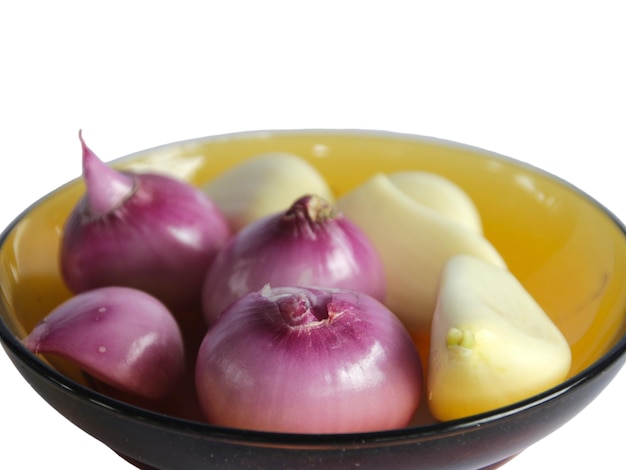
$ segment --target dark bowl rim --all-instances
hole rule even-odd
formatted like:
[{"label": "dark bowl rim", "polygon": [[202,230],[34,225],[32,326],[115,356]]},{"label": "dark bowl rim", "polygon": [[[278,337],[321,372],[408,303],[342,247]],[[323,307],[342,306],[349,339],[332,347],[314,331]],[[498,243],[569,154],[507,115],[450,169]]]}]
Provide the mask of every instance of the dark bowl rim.
[{"label": "dark bowl rim", "polygon": [[[554,400],[580,387],[620,361],[626,354],[626,335],[622,336],[606,354],[577,374],[556,386],[526,399],[498,409],[460,419],[418,426],[411,426],[392,430],[361,433],[331,434],[297,434],[257,431],[223,427],[184,419],[158,413],[123,402],[97,392],[70,379],[27,350],[19,339],[13,335],[5,321],[0,316],[0,343],[34,372],[38,374],[48,382],[64,389],[86,401],[129,419],[136,419],[183,433],[201,435],[225,442],[238,443],[242,445],[289,446],[300,448],[343,448],[355,445],[361,447],[374,446],[462,433],[495,422]],[[440,138],[382,130],[356,129],[285,129],[245,131],[205,136],[172,142],[135,152],[114,160],[115,163],[171,147],[220,140],[248,139],[287,135],[326,135],[333,134],[360,137],[382,137],[401,140],[412,140],[468,150],[483,156],[489,156],[506,161],[543,175],[585,198],[612,220],[626,237],[626,226],[610,210],[579,188],[557,176],[535,166],[501,154],[474,146]],[[0,247],[2,247],[15,226],[36,206],[74,181],[72,180],[38,199],[20,213],[0,234]],[[5,307],[0,297],[0,309]]]}]

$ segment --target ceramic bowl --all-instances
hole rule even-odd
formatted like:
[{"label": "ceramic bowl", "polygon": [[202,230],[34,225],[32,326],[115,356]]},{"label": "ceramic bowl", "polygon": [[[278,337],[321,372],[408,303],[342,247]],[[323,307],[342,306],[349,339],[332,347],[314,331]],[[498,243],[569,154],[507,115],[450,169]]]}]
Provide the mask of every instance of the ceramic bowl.
[{"label": "ceramic bowl", "polygon": [[115,162],[121,168],[162,171],[200,186],[216,174],[252,155],[272,151],[292,152],[312,162],[327,179],[338,196],[375,173],[411,169],[437,172],[461,186],[472,197],[482,216],[485,235],[506,260],[510,269],[561,329],[571,346],[573,357],[571,373],[563,383],[523,401],[487,413],[440,424],[423,413],[408,427],[384,432],[332,435],[279,434],[217,427],[197,421],[192,415],[171,415],[161,409],[149,409],[96,389],[78,369],[58,359],[33,355],[22,346],[21,340],[51,309],[70,296],[59,275],[57,263],[60,231],[67,215],[84,189],[80,180],[70,182],[29,207],[0,236],[0,339],[10,358],[30,385],[60,413],[140,468],[177,469],[217,468],[222,469],[412,469],[453,468],[472,469],[496,467],[567,422],[603,390],[626,361],[626,237],[624,227],[607,209],[566,182],[533,167],[487,151],[442,140],[382,132],[309,130],[254,132],[204,138],[167,145],[128,156]]}]

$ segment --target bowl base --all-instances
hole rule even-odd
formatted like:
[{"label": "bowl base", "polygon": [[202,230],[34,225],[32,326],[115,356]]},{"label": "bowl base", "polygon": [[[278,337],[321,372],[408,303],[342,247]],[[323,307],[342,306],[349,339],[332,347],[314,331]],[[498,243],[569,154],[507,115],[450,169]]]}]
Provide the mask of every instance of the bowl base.
[{"label": "bowl base", "polygon": [[[164,470],[143,463],[124,455],[117,453],[120,457],[139,469],[142,470]],[[495,470],[501,467],[510,461],[519,454],[515,454],[505,459],[490,465],[476,470]]]},{"label": "bowl base", "polygon": [[480,470],[495,470],[501,467],[513,459],[520,454],[515,454],[511,456],[500,461],[483,468]]},{"label": "bowl base", "polygon": [[139,461],[119,453],[118,454],[119,456],[126,461],[141,470],[161,470],[157,468],[150,466]]}]

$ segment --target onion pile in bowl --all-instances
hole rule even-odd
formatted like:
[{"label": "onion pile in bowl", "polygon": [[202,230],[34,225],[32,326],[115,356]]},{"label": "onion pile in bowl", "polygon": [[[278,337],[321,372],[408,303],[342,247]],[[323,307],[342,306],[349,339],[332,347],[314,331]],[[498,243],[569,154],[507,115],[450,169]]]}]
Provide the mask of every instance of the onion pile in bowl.
[{"label": "onion pile in bowl", "polygon": [[73,361],[110,393],[120,392],[146,407],[164,406],[176,415],[181,386],[192,391],[181,400],[195,400],[202,420],[219,425],[248,429],[297,433],[343,433],[393,429],[409,425],[420,405],[427,406],[435,420],[449,420],[485,411],[528,397],[565,379],[572,359],[567,342],[548,316],[508,271],[504,260],[483,234],[479,211],[461,188],[436,174],[411,171],[377,175],[338,199],[315,168],[292,154],[258,154],[198,188],[161,174],[118,171],[105,165],[86,145],[81,137],[85,191],[63,229],[60,264],[63,280],[75,296],[51,311],[23,342],[34,353],[56,354]]}]

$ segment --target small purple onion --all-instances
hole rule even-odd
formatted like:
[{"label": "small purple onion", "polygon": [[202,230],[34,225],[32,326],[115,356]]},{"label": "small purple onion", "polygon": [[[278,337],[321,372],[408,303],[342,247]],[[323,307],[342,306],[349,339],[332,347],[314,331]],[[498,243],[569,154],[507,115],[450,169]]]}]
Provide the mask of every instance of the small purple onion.
[{"label": "small purple onion", "polygon": [[319,196],[307,195],[297,199],[286,212],[275,214],[253,222],[234,235],[216,257],[209,270],[203,287],[202,302],[205,319],[209,326],[229,304],[247,293],[260,290],[266,283],[275,286],[311,286],[350,289],[362,292],[383,302],[385,293],[385,284],[382,262],[374,247],[360,229],[340,213],[329,203]]},{"label": "small purple onion", "polygon": [[117,171],[104,164],[85,144],[80,135],[83,152],[83,173],[87,190],[68,218],[63,231],[61,251],[61,271],[66,284],[75,294],[99,287],[117,285],[132,287],[143,290],[155,296],[172,308],[200,305],[202,285],[207,269],[218,251],[231,234],[227,221],[211,200],[200,191],[188,184],[168,176],[155,174],[139,174]]},{"label": "small purple onion", "polygon": [[298,433],[342,433],[376,431],[407,426],[421,399],[422,373],[420,357],[407,331],[395,315],[375,299],[362,293],[345,290],[286,287],[273,289],[267,286],[260,291],[247,294],[225,310],[208,331],[199,350],[196,365],[196,385],[200,403],[208,421],[217,425],[263,431]]},{"label": "small purple onion", "polygon": [[145,292],[125,287],[106,287],[78,294],[60,305],[47,315],[24,340],[25,347],[36,354],[54,354],[69,360],[94,377],[120,390],[151,399],[159,399],[170,393],[183,374],[185,367],[185,356],[182,335],[175,319],[163,303]]}]

